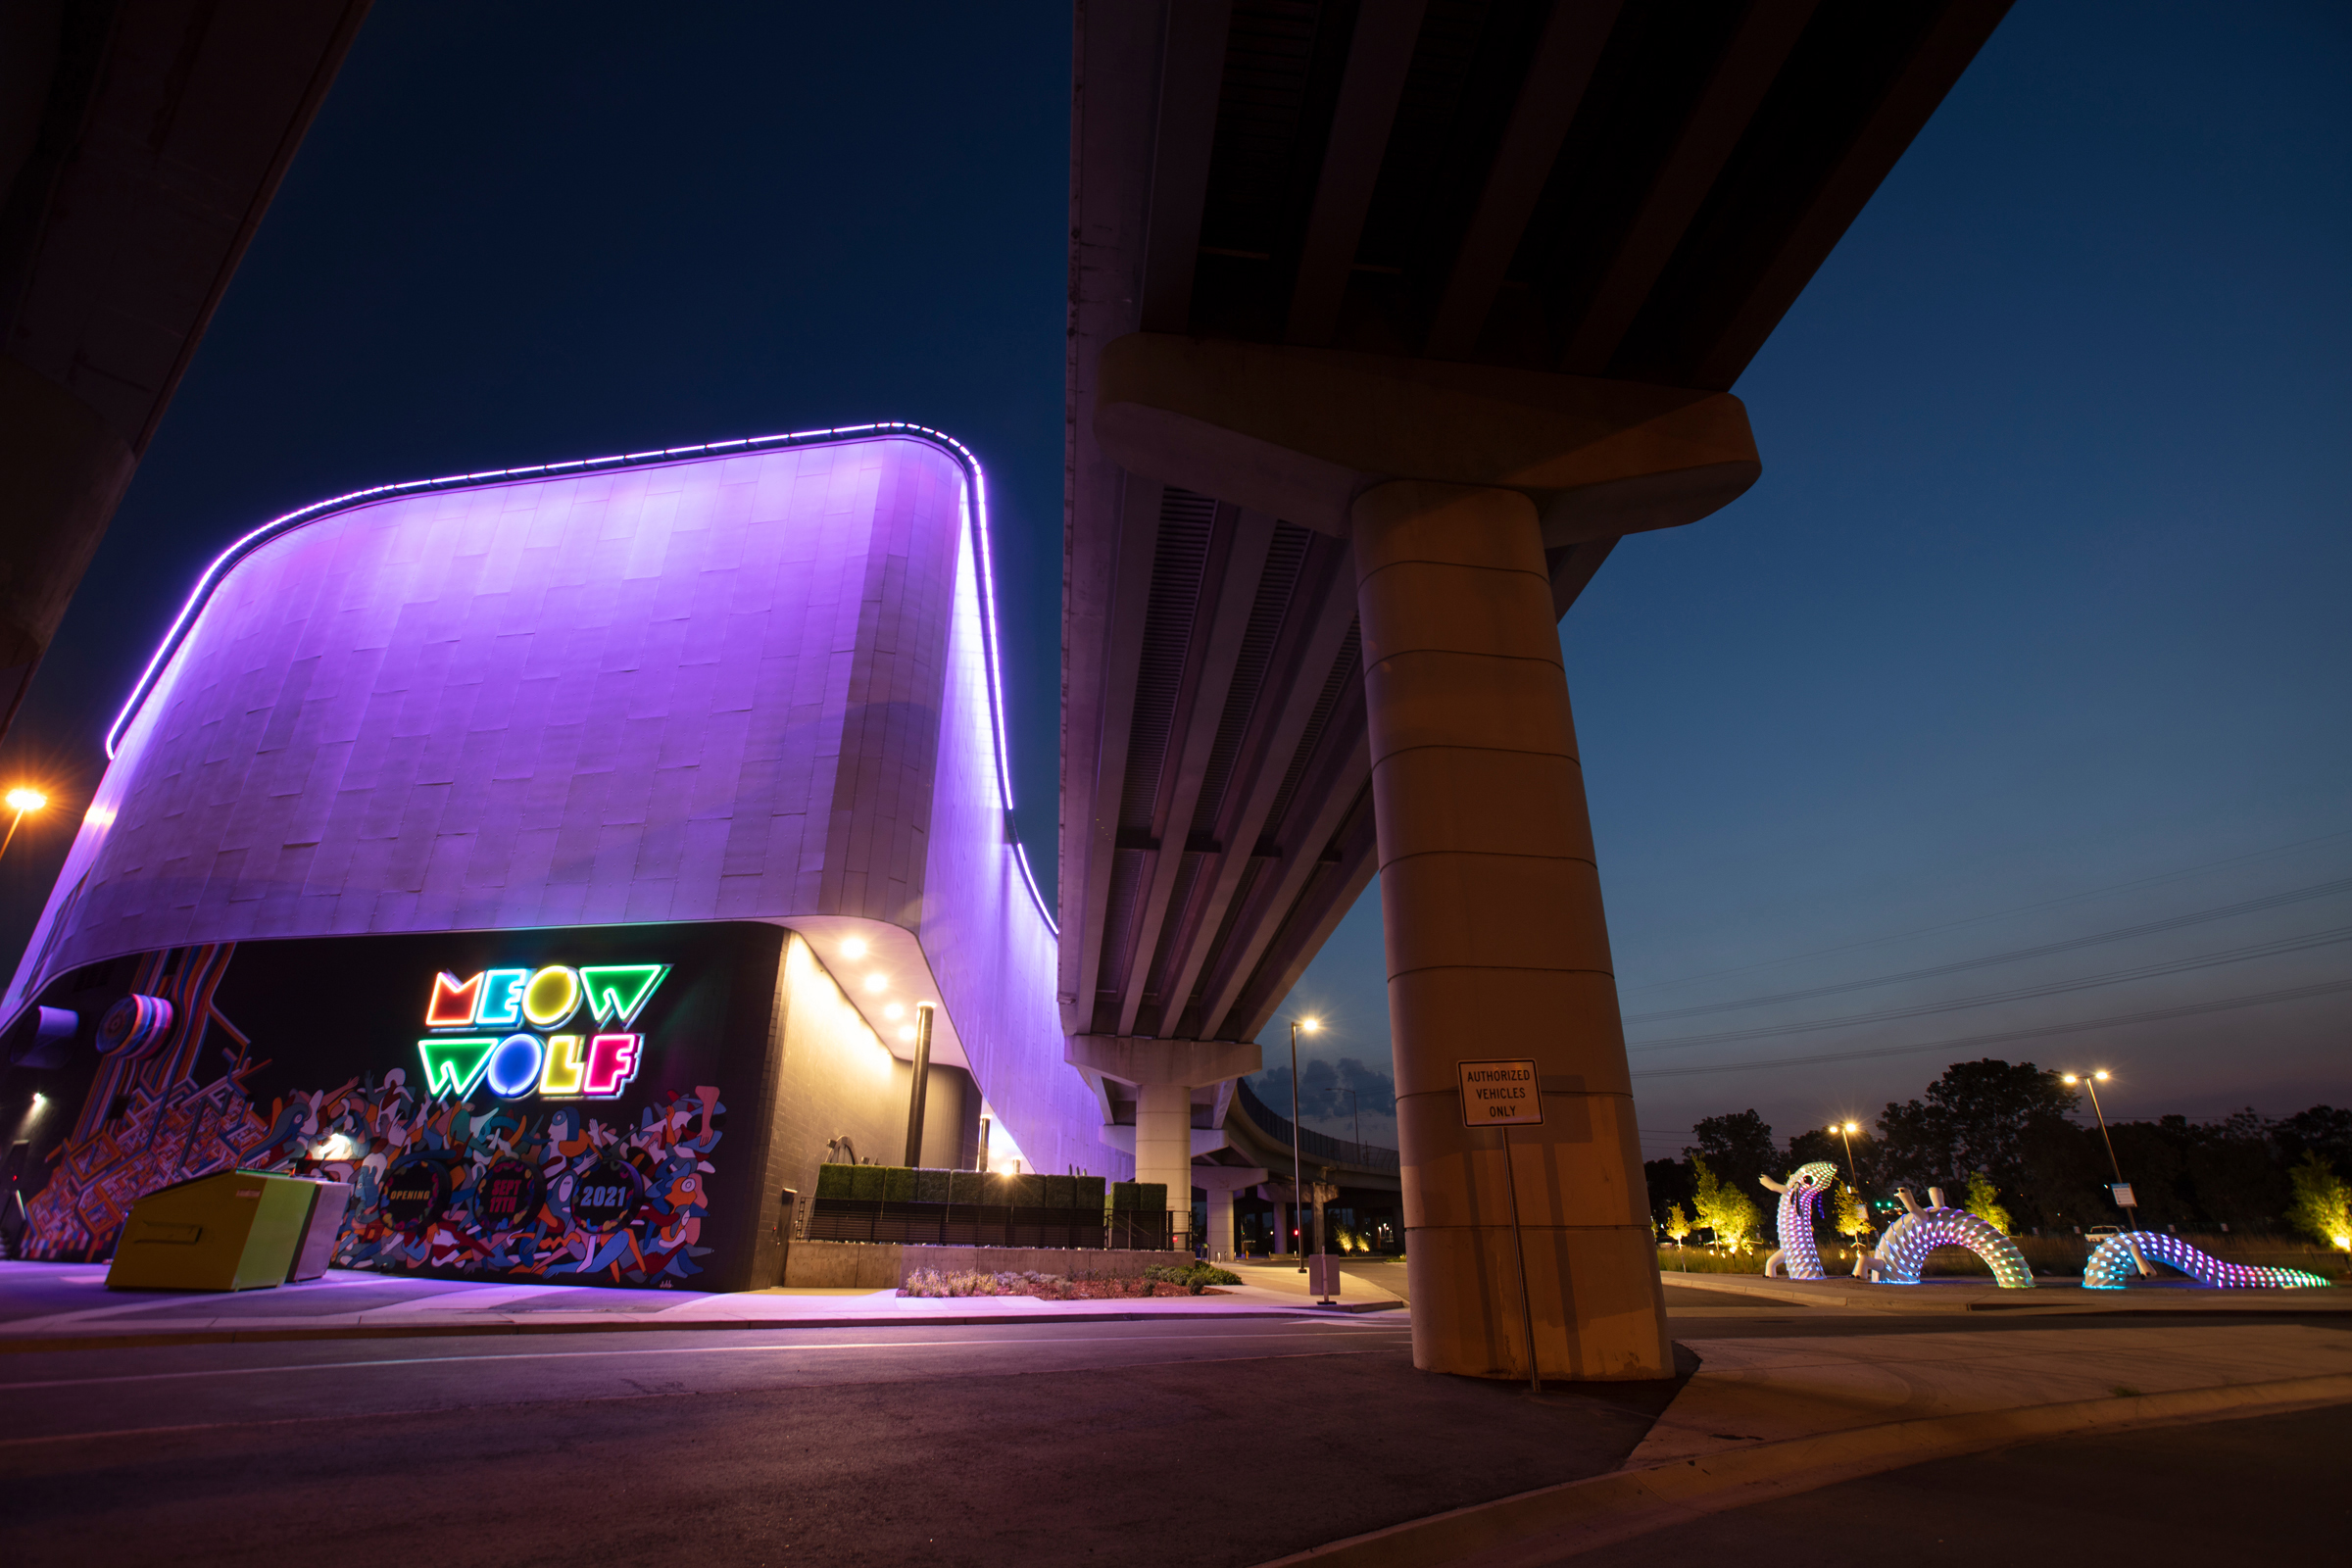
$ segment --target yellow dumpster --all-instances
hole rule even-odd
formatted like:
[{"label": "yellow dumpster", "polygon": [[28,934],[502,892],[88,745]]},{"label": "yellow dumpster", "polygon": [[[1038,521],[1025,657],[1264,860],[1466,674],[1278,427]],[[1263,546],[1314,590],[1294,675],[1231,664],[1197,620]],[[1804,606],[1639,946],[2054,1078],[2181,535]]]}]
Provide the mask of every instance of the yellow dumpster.
[{"label": "yellow dumpster", "polygon": [[229,1291],[275,1286],[287,1279],[320,1187],[313,1181],[235,1169],[187,1180],[145,1195],[132,1207],[107,1278],[108,1287]]}]

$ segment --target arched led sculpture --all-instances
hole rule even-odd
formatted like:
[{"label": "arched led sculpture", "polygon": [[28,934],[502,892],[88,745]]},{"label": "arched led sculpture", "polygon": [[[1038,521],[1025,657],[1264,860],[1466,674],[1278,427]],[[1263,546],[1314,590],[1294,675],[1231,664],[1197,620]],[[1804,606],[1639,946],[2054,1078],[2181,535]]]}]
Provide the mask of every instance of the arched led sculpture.
[{"label": "arched led sculpture", "polygon": [[2233,1264],[2214,1257],[2172,1235],[2136,1232],[2109,1237],[2088,1256],[2082,1278],[2083,1289],[2116,1290],[2125,1289],[2127,1276],[2134,1271],[2133,1246],[2140,1254],[2171,1265],[2208,1287],[2230,1289],[2327,1288],[2330,1282],[2320,1276],[2300,1270]]},{"label": "arched led sculpture", "polygon": [[1921,1268],[1928,1254],[1941,1246],[1960,1246],[1972,1250],[1991,1268],[1999,1287],[2010,1289],[2034,1288],[2033,1272],[2014,1244],[1996,1228],[1973,1213],[1944,1206],[1940,1188],[1930,1188],[1930,1205],[1921,1207],[1907,1188],[1896,1191],[1907,1212],[1889,1227],[1874,1252],[1858,1260],[1856,1273],[1878,1283],[1912,1286],[1921,1282]]},{"label": "arched led sculpture", "polygon": [[1764,1187],[1780,1195],[1777,1217],[1778,1250],[1765,1260],[1764,1273],[1769,1277],[1782,1274],[1790,1279],[1819,1281],[1827,1277],[1818,1253],[1813,1231],[1813,1210],[1821,1196],[1835,1187],[1836,1168],[1827,1162],[1810,1162],[1795,1169],[1785,1184],[1766,1175],[1759,1178]]}]

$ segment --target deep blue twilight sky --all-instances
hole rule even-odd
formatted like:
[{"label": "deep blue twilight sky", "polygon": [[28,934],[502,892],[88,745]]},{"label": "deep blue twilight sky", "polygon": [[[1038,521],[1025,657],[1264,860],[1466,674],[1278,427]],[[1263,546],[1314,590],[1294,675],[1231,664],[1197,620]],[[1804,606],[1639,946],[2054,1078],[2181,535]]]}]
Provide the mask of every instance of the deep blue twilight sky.
[{"label": "deep blue twilight sky", "polygon": [[[1740,384],[1767,463],[1761,484],[1715,519],[1623,545],[1563,627],[1649,1154],[1679,1150],[1694,1117],[1754,1105],[1783,1133],[1915,1095],[1947,1061],[1983,1055],[2115,1069],[2114,1114],[2284,1112],[2352,1093],[2352,12],[2328,3],[2206,5],[2025,0],[2002,26]],[[882,417],[934,423],[974,446],[992,473],[1022,834],[1051,888],[1054,828],[1069,12],[1059,4],[863,8],[401,3],[377,7],[211,328],[0,760],[0,776],[51,781],[73,806],[28,825],[0,867],[0,951],[13,963],[101,765],[100,733],[192,579],[222,543],[277,512],[372,482]],[[1388,1039],[1376,894],[1353,912],[1293,999],[1332,1020],[1307,1080],[1359,1086],[1365,1137],[1387,1140]],[[2168,929],[1904,980],[1890,977],[2167,921]],[[2339,984],[2310,996],[2184,1013],[2180,1009]],[[1839,985],[1829,995],[1644,1018]]]}]

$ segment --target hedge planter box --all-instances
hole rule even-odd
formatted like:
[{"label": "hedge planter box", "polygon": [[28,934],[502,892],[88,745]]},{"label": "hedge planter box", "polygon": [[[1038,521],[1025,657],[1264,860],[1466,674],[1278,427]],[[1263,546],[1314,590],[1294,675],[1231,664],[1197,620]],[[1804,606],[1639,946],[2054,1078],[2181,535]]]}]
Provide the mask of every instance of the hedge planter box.
[{"label": "hedge planter box", "polygon": [[1102,1177],[1004,1174],[873,1165],[822,1164],[805,1237],[808,1241],[1100,1250],[1107,1248],[1164,1250],[1175,1244],[1162,1184],[1105,1183]]}]

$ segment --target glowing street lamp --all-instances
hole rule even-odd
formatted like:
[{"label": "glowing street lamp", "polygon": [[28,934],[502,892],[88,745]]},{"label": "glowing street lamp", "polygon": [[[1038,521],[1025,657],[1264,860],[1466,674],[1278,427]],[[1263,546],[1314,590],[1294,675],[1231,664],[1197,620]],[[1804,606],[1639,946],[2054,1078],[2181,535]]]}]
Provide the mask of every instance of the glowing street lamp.
[{"label": "glowing street lamp", "polygon": [[[1870,1217],[1868,1203],[1863,1199],[1851,1145],[1851,1136],[1860,1131],[1858,1124],[1850,1119],[1840,1123],[1832,1124],[1828,1130],[1838,1134],[1843,1143],[1849,1165],[1849,1174],[1857,1200],[1861,1204],[1866,1223]],[[1867,1222],[1864,1234],[1868,1231]]]},{"label": "glowing street lamp", "polygon": [[4,854],[24,816],[29,812],[36,812],[46,807],[49,799],[39,790],[20,786],[9,790],[5,797],[5,803],[15,813],[5,836],[0,836],[0,856]]},{"label": "glowing street lamp", "polygon": [[2135,1194],[2122,1176],[2097,1092],[2097,1085],[2109,1081],[2111,1074],[2107,1069],[2101,1068],[2086,1074],[2068,1072],[2061,1075],[2062,1082],[2070,1086],[2081,1085],[2089,1092],[2104,1144],[2109,1154],[2115,1183],[2111,1191],[2121,1208],[2127,1209],[2128,1230],[2126,1242],[2142,1276],[2151,1276],[2154,1271],[2139,1255],[2136,1246],[2129,1240],[2129,1232],[2137,1232]]},{"label": "glowing street lamp", "polygon": [[[1292,1092],[1293,1106],[1294,1208],[1302,1193],[1302,1169],[1299,1148],[1299,1112],[1298,1040],[1301,1031],[1311,1035],[1321,1030],[1321,1021],[1317,1018],[1310,1016],[1291,1021]],[[1307,1267],[1301,1237],[1298,1272],[1305,1272]],[[1301,1210],[1299,1220],[1302,1229],[1304,1216]]]}]

